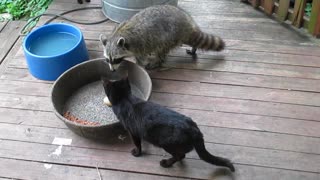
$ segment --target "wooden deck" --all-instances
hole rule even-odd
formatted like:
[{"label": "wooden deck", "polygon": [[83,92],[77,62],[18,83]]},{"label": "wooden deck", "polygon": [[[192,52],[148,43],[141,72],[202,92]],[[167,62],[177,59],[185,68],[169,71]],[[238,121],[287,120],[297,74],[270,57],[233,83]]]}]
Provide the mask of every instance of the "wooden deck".
[{"label": "wooden deck", "polygon": [[[99,172],[103,180],[118,179],[155,179],[164,180],[185,178],[190,179],[214,179],[265,180],[273,179],[290,180],[320,180],[320,48],[317,44],[317,40],[311,38],[305,33],[290,28],[273,20],[238,0],[180,0],[179,5],[191,14],[204,31],[218,35],[226,40],[227,49],[221,53],[211,52],[199,52],[197,62],[193,61],[185,52],[185,46],[172,52],[168,59],[169,64],[177,67],[168,71],[152,72],[153,90],[151,100],[190,116],[197,122],[204,134],[208,150],[216,155],[228,157],[235,163],[236,173],[232,175],[227,171],[199,160],[195,152],[189,153],[183,163],[178,163],[169,169],[160,168],[159,162],[165,152],[146,143],[143,147],[145,155],[137,159],[129,153],[132,146],[128,137],[123,140],[118,139],[113,143],[100,143],[80,137],[69,130],[52,112],[52,105],[49,99],[52,82],[41,81],[32,77],[28,72],[21,46],[23,37],[18,34],[23,22],[0,23],[0,30],[0,116],[0,179],[100,179]],[[109,22],[103,24],[89,26],[79,25],[84,34],[91,58],[102,57],[102,51],[97,37],[103,32],[110,32],[117,23]],[[78,5],[75,0],[55,0],[49,7],[48,12],[57,13],[79,7],[100,5],[100,0],[94,0],[89,4]],[[75,20],[92,21],[105,18],[99,10],[92,10],[73,13],[69,16]],[[52,143],[55,137],[72,139],[72,144],[60,147]],[[43,17],[39,23],[40,26],[49,17]]]}]

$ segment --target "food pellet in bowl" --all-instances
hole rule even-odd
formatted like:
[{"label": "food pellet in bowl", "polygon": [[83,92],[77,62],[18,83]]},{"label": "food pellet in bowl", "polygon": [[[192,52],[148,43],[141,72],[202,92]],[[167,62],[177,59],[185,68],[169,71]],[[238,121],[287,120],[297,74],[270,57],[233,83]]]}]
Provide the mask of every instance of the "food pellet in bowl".
[{"label": "food pellet in bowl", "polygon": [[[104,99],[106,96],[103,86],[100,80],[88,84],[80,88],[71,95],[68,99],[65,105],[63,112],[70,112],[71,114],[79,119],[86,120],[90,122],[96,122],[102,125],[106,125],[115,123],[119,122],[117,118],[113,112],[112,108],[104,104]],[[135,85],[131,85],[132,94],[140,98],[144,98],[142,93]]]},{"label": "food pellet in bowl", "polygon": [[84,119],[91,122],[97,122],[102,125],[112,124],[113,123],[118,122],[118,120],[114,114],[111,108],[104,104],[103,99],[106,97],[101,81],[95,81],[84,86],[80,88],[71,95],[68,99],[64,108],[64,112],[69,112],[73,115],[80,119]]},{"label": "food pellet in bowl", "polygon": [[87,120],[80,119],[71,114],[68,110],[67,112],[65,112],[63,116],[67,119],[73,122],[84,125],[92,125],[96,126],[101,124],[97,122],[91,122]]}]

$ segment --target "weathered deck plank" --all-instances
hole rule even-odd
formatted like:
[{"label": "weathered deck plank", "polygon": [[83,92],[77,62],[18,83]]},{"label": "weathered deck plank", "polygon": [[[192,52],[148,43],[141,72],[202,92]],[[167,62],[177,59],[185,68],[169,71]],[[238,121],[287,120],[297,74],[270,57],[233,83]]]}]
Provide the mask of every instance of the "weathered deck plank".
[{"label": "weathered deck plank", "polygon": [[199,96],[187,95],[159,93],[153,92],[150,100],[157,102],[162,105],[173,107],[204,110],[211,111],[227,112],[257,115],[271,116],[289,118],[295,118],[299,119],[319,121],[319,107],[297,105],[289,104],[276,103],[253,101],[234,99],[220,98]]},{"label": "weathered deck plank", "polygon": [[[306,92],[287,90],[271,89],[255,87],[250,87],[230,85],[219,84],[215,84],[196,82],[191,82],[171,80],[167,80],[157,79],[153,78],[153,92],[174,93],[188,95],[206,96],[224,98],[249,100],[269,102],[275,102],[288,104],[292,104],[314,106],[320,106],[320,100],[317,93]],[[50,92],[52,85],[49,83],[41,84],[37,81],[28,81],[20,80],[20,78],[14,79],[14,77],[10,77],[3,75],[0,80],[0,92],[6,93],[19,94],[31,95],[44,96],[50,96]],[[20,68],[15,70],[21,70]],[[26,72],[23,68],[22,70]],[[215,91],[211,90],[215,89]]]},{"label": "weathered deck plank", "polygon": [[[274,76],[262,75],[248,74],[228,72],[206,71],[201,71],[189,69],[172,69],[169,71],[155,71],[151,73],[152,78],[163,79],[175,80],[195,82],[199,82],[221,84],[243,86],[268,88],[284,90],[291,90],[313,92],[320,92],[320,80],[316,79],[293,78],[289,77]],[[0,78],[1,79],[6,79],[26,81],[35,81],[40,82],[29,74],[28,70],[23,68],[9,68]]]},{"label": "weathered deck plank", "polygon": [[[281,117],[293,118],[318,121],[319,114],[318,107],[312,106],[307,106],[292,104],[287,104],[271,102],[255,101],[246,100],[240,99],[235,99],[215,97],[207,97],[191,95],[184,95],[172,93],[159,93],[153,92],[151,99],[163,105],[174,107],[180,107],[194,109],[214,111],[228,112],[249,114],[256,115],[261,115]],[[0,104],[4,107],[27,108],[38,110],[50,111],[52,107],[48,97],[44,97],[40,96],[35,97],[23,95],[19,95],[20,99],[14,95],[10,94],[0,94],[0,96],[3,100]],[[6,74],[0,77],[7,76]],[[269,111],[265,111],[267,108]],[[32,104],[29,106],[25,105]]]},{"label": "weathered deck plank", "polygon": [[[250,146],[264,148],[274,148],[284,150],[313,153],[319,153],[320,151],[318,144],[319,144],[320,138],[312,138],[281,134],[268,133],[242,130],[223,128],[209,127],[203,126],[201,128],[205,136],[208,136],[207,142],[215,142],[220,143],[233,144],[241,146]],[[0,98],[4,100],[0,103],[0,107],[7,108],[23,109],[27,109],[39,111],[51,111],[52,107],[51,103],[49,103],[49,97],[41,97],[20,95],[4,94],[0,94]],[[167,100],[160,100],[156,98],[152,98],[152,100],[166,106],[173,107],[179,107],[190,108],[182,105],[180,106],[160,101],[169,101]],[[202,102],[208,104],[208,106],[213,107],[212,103]],[[177,100],[168,95],[167,96],[175,101]],[[203,119],[194,119],[197,121],[201,121]],[[204,109],[203,104],[200,108]],[[297,143],[301,143],[301,145],[296,145]],[[184,103],[184,100],[179,102]],[[281,143],[285,141],[288,143]],[[198,106],[197,109],[201,110]],[[160,96],[164,96],[161,93]]]},{"label": "weathered deck plank", "polygon": [[[299,78],[310,79],[320,79],[320,67],[311,67],[292,65],[260,63],[258,62],[252,62],[233,60],[229,60],[225,58],[223,53],[212,56],[208,58],[199,58],[195,61],[192,60],[192,57],[187,56],[186,53],[182,54],[181,52],[183,48],[180,49],[172,53],[172,55],[168,57],[167,63],[168,65],[176,68],[185,69],[208,70],[212,71],[227,72],[240,73],[262,75],[275,76]],[[22,68],[26,68],[26,62],[22,57],[23,55],[21,49],[17,54],[17,57],[13,60],[11,62],[9,66],[14,67]],[[102,48],[94,42],[87,45],[90,52],[91,57],[102,57],[103,53],[101,52]],[[289,55],[288,58],[292,58]],[[320,64],[317,60],[316,62]]]},{"label": "weathered deck plank", "polygon": [[[200,129],[207,133],[204,134],[207,148],[210,152],[215,152],[216,149],[222,156],[224,152],[212,147],[218,146],[218,144],[228,146],[236,146],[243,151],[247,149],[261,149],[261,151],[268,151],[271,149],[279,153],[294,152],[301,155],[307,154],[320,155],[320,148],[314,144],[319,143],[319,139],[293,135],[286,135],[271,133],[242,130],[232,130],[225,128],[219,128],[203,126],[200,126]],[[31,126],[19,124],[20,125],[2,123],[0,128],[1,130],[0,134],[3,139],[39,143],[51,143],[55,137],[61,137],[73,139],[73,146],[92,149],[101,149],[121,151],[130,151],[133,146],[130,142],[128,135],[125,135],[125,140],[121,140],[117,138],[110,138],[103,141],[103,144],[91,141],[76,135],[67,128],[45,127]],[[146,145],[146,154],[156,154],[161,155],[164,151],[158,148]],[[285,139],[293,145],[286,147],[280,143]],[[198,158],[195,152],[191,152],[189,157]],[[267,136],[269,140],[265,142],[259,142]],[[267,161],[264,159],[260,159],[257,157],[256,161]],[[248,162],[242,162],[246,164],[252,164]],[[295,145],[291,143],[295,141]],[[238,135],[242,137],[237,137]]]},{"label": "weathered deck plank", "polygon": [[[211,111],[195,110],[176,108],[171,108],[190,117],[196,122],[200,125],[205,126],[221,127],[225,128],[238,129],[248,130],[260,132],[266,132],[286,134],[297,135],[311,137],[320,137],[319,126],[318,122],[309,121],[292,119],[275,117],[254,115],[231,113],[215,112]],[[2,123],[21,124],[33,126],[40,126],[56,128],[67,128],[62,122],[57,119],[53,112],[29,110],[14,109],[2,108],[0,106],[0,122]]]},{"label": "weathered deck plank", "polygon": [[[269,64],[284,65],[304,67],[320,67],[319,56],[309,56],[297,54],[293,55],[294,54],[289,54],[266,52],[261,52],[237,50],[232,50],[228,49],[221,52],[209,52],[211,51],[206,52],[198,51],[198,58],[199,62],[210,62],[210,59],[212,62],[223,61],[221,62],[236,61],[242,62],[259,63],[256,65],[265,64]],[[98,40],[93,41],[91,40],[86,40],[86,44],[88,49],[89,49],[90,55],[94,55],[94,58],[98,57],[102,57],[102,48]],[[25,62],[22,48],[20,48],[15,57],[16,59],[10,62],[11,65],[17,67],[27,67]],[[169,57],[183,57],[186,61],[190,62],[190,57],[186,55],[186,51],[185,51],[187,47],[183,47],[172,51],[169,56]],[[169,58],[168,61],[171,61],[171,58]],[[246,72],[250,73],[251,71]],[[316,51],[313,52],[316,53]]]},{"label": "weathered deck plank", "polygon": [[[1,159],[0,168],[0,174],[6,175],[10,179],[40,179],[53,180],[62,179],[67,180],[82,179],[86,179],[88,176],[91,179],[100,180],[99,174],[100,172],[101,178],[112,180],[132,180],[151,179],[155,178],[161,180],[173,180],[179,178],[173,178],[161,176],[157,176],[145,174],[140,174],[120,171],[116,171],[101,169],[99,168],[99,173],[95,167],[90,168],[86,167],[69,166],[58,164],[53,164],[47,163],[42,161],[38,162],[19,160],[9,159]],[[16,173],[18,169],[19,173]]]},{"label": "weathered deck plank", "polygon": [[25,22],[21,21],[9,21],[4,28],[0,33],[1,44],[0,45],[0,65],[4,59],[19,37],[20,30]]},{"label": "weathered deck plank", "polygon": [[[278,43],[283,43],[277,39],[283,40],[293,40],[303,42],[310,38],[303,34],[296,31],[291,30],[287,28],[279,26],[279,23],[273,21],[257,11],[252,11],[249,6],[235,2],[213,1],[209,1],[205,3],[200,3],[194,4],[194,2],[180,2],[179,6],[185,9],[194,17],[197,22],[199,22],[200,26],[204,25],[207,29],[209,24],[209,27],[218,28],[222,28],[227,33],[216,33],[221,36],[225,35],[228,39],[228,31],[231,29],[235,29],[236,31],[230,31],[236,36],[238,32],[240,37],[244,37],[248,39],[261,40],[272,40]],[[265,22],[270,23],[277,24],[277,28],[271,29],[277,33],[271,34],[275,37],[270,37],[270,32],[269,34],[270,27],[262,28],[260,27],[259,31],[256,29],[252,29],[248,26],[245,31],[237,31],[240,28],[230,28],[233,25],[237,25],[237,26],[245,24],[251,25],[254,20],[263,26]],[[89,4],[82,5],[67,3],[53,3],[49,10],[53,11],[74,8],[92,6]],[[96,11],[92,14],[86,20],[95,19],[92,17],[104,17],[100,11]],[[233,22],[226,25],[225,22],[229,21]],[[263,34],[255,34],[258,32]],[[225,8],[229,9],[227,12]],[[242,9],[240,11],[236,9]],[[214,11],[211,10],[214,8]]]},{"label": "weathered deck plank", "polygon": [[176,69],[169,71],[155,71],[150,75],[154,78],[158,78],[174,80],[189,81],[211,83],[223,84],[245,86],[258,87],[278,89],[287,90],[310,91],[315,92],[320,92],[320,87],[319,80],[313,79],[294,78],[273,76],[259,75],[246,74],[225,72],[207,71],[203,71],[182,69]]},{"label": "weathered deck plank", "polygon": [[2,31],[8,22],[9,21],[4,21],[0,22],[0,33]]},{"label": "weathered deck plank", "polygon": [[[99,163],[99,168],[105,168],[115,170],[122,170],[163,175],[167,175],[177,177],[189,177],[199,179],[212,179],[217,175],[213,172],[221,170],[221,169],[196,159],[187,158],[183,164],[177,163],[174,167],[169,169],[159,168],[159,160],[163,157],[156,155],[146,155],[140,158],[135,158],[127,152],[113,151],[107,151],[99,149],[88,149],[65,146],[62,147],[62,152],[59,157],[53,156],[47,156],[54,151],[59,146],[55,145],[34,143],[5,140],[2,141],[3,146],[13,150],[8,151],[7,149],[0,148],[0,157],[6,158],[7,157],[14,157],[17,159],[23,159],[35,161],[45,161],[48,163],[56,163],[72,165],[89,166],[93,164]],[[266,176],[274,178],[279,177],[278,173],[282,173],[286,176],[288,176],[292,179],[301,178],[302,175],[312,179],[319,177],[317,173],[319,170],[316,165],[311,168],[290,161],[290,168],[289,170],[269,168],[258,166],[236,165],[238,170],[235,174],[237,179],[246,180],[255,177],[255,179],[265,179]],[[295,169],[299,166],[308,171],[310,170],[316,172],[308,172],[304,171],[297,173],[290,171],[291,169]],[[282,158],[296,156],[296,153],[286,153],[279,156]],[[231,150],[239,150],[235,147],[233,149],[223,147],[223,151],[227,154],[229,154]],[[25,152],[24,149],[30,149],[31,147],[35,151],[31,152]],[[318,158],[314,158],[310,163],[317,163]],[[298,158],[306,163],[308,159]],[[275,158],[280,158],[276,156],[272,156]],[[139,162],[139,166],[135,165]],[[235,151],[239,153],[238,154],[240,157],[239,151]],[[253,151],[256,153],[259,151]],[[271,159],[268,156],[267,159]],[[254,174],[260,174],[257,176]],[[273,164],[272,160],[270,163]]]}]

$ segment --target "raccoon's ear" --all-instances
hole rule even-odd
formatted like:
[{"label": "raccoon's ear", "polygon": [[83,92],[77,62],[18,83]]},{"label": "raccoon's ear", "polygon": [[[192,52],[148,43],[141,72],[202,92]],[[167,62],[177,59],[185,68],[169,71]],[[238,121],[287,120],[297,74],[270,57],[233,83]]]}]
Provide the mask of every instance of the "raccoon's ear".
[{"label": "raccoon's ear", "polygon": [[117,42],[117,45],[121,47],[125,47],[125,45],[126,43],[124,38],[122,37],[120,37]]},{"label": "raccoon's ear", "polygon": [[104,34],[100,34],[99,39],[101,43],[102,43],[105,47],[107,42],[107,38]]}]

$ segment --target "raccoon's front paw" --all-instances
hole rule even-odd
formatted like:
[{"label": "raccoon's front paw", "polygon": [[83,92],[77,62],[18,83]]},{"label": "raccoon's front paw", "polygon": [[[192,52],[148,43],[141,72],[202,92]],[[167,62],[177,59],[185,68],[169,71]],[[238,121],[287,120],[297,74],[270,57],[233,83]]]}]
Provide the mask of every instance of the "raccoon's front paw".
[{"label": "raccoon's front paw", "polygon": [[168,162],[170,161],[166,159],[162,159],[160,162],[160,165],[165,168],[168,168],[172,166],[172,163]]},{"label": "raccoon's front paw", "polygon": [[142,155],[141,150],[140,150],[136,148],[135,148],[131,150],[131,154],[136,157],[138,157]]}]

